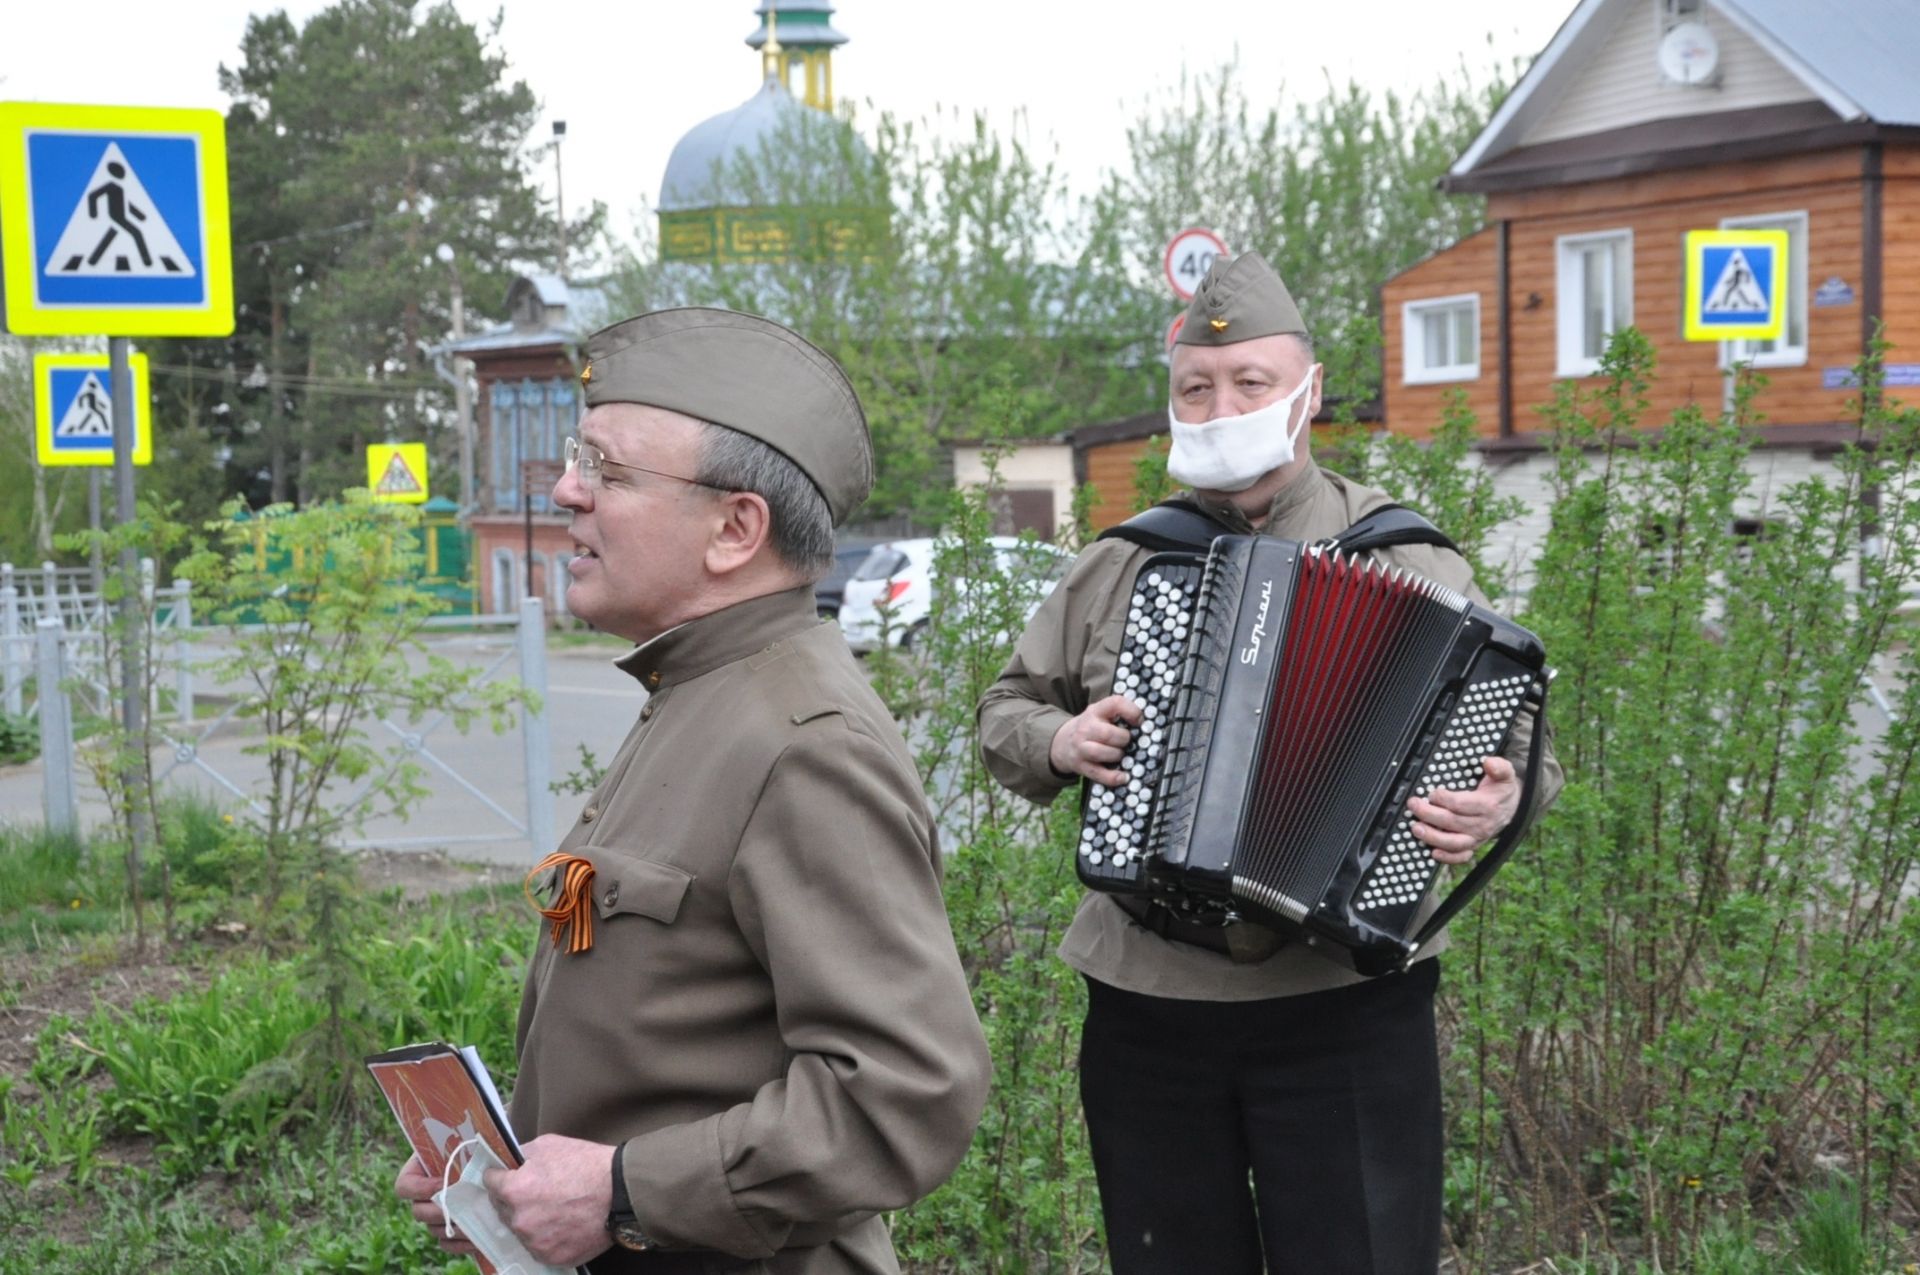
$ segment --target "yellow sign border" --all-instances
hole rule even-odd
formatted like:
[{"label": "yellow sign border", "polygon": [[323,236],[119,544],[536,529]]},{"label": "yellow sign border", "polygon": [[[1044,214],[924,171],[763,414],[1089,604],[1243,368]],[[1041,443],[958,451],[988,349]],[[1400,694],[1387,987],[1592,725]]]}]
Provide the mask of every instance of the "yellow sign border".
[{"label": "yellow sign border", "polygon": [[[1789,291],[1789,234],[1786,230],[1764,229],[1687,230],[1685,237],[1685,303],[1683,311],[1684,338],[1689,341],[1778,340],[1784,331]],[[1742,326],[1705,324],[1699,320],[1705,303],[1704,289],[1712,285],[1704,279],[1704,252],[1708,247],[1769,248],[1775,253],[1775,276],[1769,298],[1769,320]]]},{"label": "yellow sign border", "polygon": [[[104,106],[0,101],[0,275],[4,275],[4,311],[7,329],[18,335],[43,336],[92,335],[170,337],[225,336],[235,330],[227,159],[223,115],[208,109]],[[47,306],[36,301],[25,137],[29,129],[109,134],[191,135],[199,141],[204,273],[208,300],[203,306]]]},{"label": "yellow sign border", "polygon": [[[368,481],[367,486],[373,500],[377,502],[423,504],[430,498],[427,444],[423,442],[389,444],[367,444]],[[397,455],[421,484],[418,495],[400,494],[383,494],[378,491],[378,484],[393,459]]]},{"label": "yellow sign border", "polygon": [[[112,449],[62,452],[53,447],[54,427],[51,381],[53,369],[85,368],[100,371],[103,380],[110,379],[111,359],[107,353],[40,353],[33,356],[33,373],[36,459],[44,467],[84,466],[111,467],[115,461]],[[143,353],[129,353],[129,363],[133,388],[133,465],[149,466],[152,455],[151,401],[148,357]]]}]

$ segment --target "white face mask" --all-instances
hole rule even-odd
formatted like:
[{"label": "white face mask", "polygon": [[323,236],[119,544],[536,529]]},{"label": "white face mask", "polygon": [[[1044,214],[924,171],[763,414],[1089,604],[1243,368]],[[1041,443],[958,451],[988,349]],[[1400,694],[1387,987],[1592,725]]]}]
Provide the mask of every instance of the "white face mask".
[{"label": "white face mask", "polygon": [[[1311,389],[1319,364],[1310,367],[1301,383],[1285,397],[1249,413],[1198,423],[1184,423],[1175,418],[1171,403],[1168,412],[1173,440],[1166,469],[1170,477],[1192,488],[1233,493],[1244,490],[1272,471],[1294,460],[1296,439],[1311,417]],[[1297,425],[1293,421],[1295,401],[1303,402]]]},{"label": "white face mask", "polygon": [[[502,1222],[484,1186],[483,1175],[487,1168],[506,1168],[483,1140],[475,1137],[461,1143],[449,1158],[442,1188],[433,1198],[446,1215],[448,1236],[460,1235],[480,1250],[498,1275],[571,1275],[568,1270],[537,1262],[516,1235]],[[461,1149],[472,1148],[458,1181],[446,1182]]]}]

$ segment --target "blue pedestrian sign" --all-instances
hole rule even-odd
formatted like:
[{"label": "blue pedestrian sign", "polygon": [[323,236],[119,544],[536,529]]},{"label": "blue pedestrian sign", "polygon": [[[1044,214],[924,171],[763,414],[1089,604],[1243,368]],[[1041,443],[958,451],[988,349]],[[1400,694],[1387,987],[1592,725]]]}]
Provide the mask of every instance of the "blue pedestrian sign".
[{"label": "blue pedestrian sign", "polygon": [[1690,341],[1779,339],[1784,326],[1786,310],[1788,233],[1781,230],[1707,230],[1686,232],[1686,277],[1685,338]]},{"label": "blue pedestrian sign", "polygon": [[234,330],[223,118],[214,111],[0,102],[0,259],[7,329],[27,335],[220,336]]},{"label": "blue pedestrian sign", "polygon": [[[108,354],[36,354],[34,358],[34,396],[36,420],[36,455],[42,466],[111,466],[115,462],[110,361]],[[131,417],[133,422],[132,459],[135,465],[149,465],[151,453],[149,370],[146,354],[129,355],[133,395]]]}]

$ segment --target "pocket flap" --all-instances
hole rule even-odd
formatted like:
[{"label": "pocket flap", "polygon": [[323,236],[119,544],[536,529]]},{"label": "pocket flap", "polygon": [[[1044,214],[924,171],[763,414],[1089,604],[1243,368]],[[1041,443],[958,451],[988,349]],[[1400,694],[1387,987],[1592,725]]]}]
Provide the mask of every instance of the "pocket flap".
[{"label": "pocket flap", "polygon": [[596,856],[596,874],[592,885],[595,908],[601,919],[623,914],[640,915],[667,925],[673,923],[693,879],[693,875],[673,865],[651,860],[604,854]]}]

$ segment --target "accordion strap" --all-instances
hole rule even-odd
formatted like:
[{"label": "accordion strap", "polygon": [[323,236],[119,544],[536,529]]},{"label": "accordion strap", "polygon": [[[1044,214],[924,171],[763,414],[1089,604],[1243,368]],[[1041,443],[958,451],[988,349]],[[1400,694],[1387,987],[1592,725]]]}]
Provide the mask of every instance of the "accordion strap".
[{"label": "accordion strap", "polygon": [[1460,553],[1458,546],[1447,536],[1417,512],[1397,504],[1388,504],[1369,513],[1337,535],[1318,541],[1315,547],[1324,551],[1339,550],[1352,555],[1364,554],[1376,549],[1412,544],[1426,544]]},{"label": "accordion strap", "polygon": [[1123,539],[1158,552],[1206,551],[1216,537],[1233,534],[1233,530],[1217,520],[1194,502],[1176,497],[1155,505],[1102,532],[1097,539]]},{"label": "accordion strap", "polygon": [[[1158,552],[1205,552],[1216,537],[1235,533],[1193,501],[1178,497],[1162,502],[1101,533],[1098,539],[1123,539]],[[1398,504],[1387,504],[1366,515],[1341,532],[1316,543],[1316,548],[1327,551],[1338,550],[1355,555],[1399,545],[1425,544],[1460,552],[1453,541],[1419,513]]]},{"label": "accordion strap", "polygon": [[1405,965],[1410,966],[1424,946],[1436,935],[1476,896],[1515,848],[1529,826],[1535,805],[1541,761],[1545,743],[1545,686],[1543,682],[1538,700],[1533,706],[1534,717],[1529,754],[1524,776],[1520,806],[1491,851],[1481,857],[1466,877],[1447,896],[1415,937]]}]

